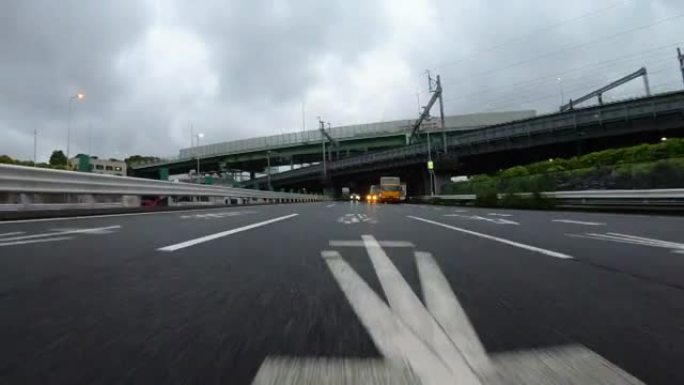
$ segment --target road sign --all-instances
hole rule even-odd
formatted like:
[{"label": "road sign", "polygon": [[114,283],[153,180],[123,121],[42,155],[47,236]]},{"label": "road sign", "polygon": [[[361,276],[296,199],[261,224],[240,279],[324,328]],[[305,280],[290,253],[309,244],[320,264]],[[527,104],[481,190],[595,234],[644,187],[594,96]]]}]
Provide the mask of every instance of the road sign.
[{"label": "road sign", "polygon": [[433,170],[434,168],[434,162],[432,161],[428,161],[427,164],[427,169],[429,170]]}]

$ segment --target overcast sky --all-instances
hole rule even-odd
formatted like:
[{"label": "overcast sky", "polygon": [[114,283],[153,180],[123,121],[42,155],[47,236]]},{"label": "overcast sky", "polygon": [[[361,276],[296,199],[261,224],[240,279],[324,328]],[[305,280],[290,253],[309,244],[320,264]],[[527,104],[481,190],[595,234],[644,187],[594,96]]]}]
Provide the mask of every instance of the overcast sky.
[{"label": "overcast sky", "polygon": [[[33,132],[37,129],[39,160],[46,160],[53,148],[66,149],[69,98],[80,91],[86,94],[84,101],[73,100],[71,153],[84,152],[107,157],[122,157],[134,154],[171,156],[190,144],[190,125],[203,134],[206,143],[301,130],[304,105],[307,129],[315,127],[317,115],[337,125],[416,118],[419,96],[423,104],[428,99],[425,69],[442,75],[447,114],[523,109],[549,112],[560,105],[562,88],[565,98],[578,96],[646,65],[654,93],[683,88],[676,58],[676,45],[684,46],[684,2],[680,0],[431,0],[299,0],[295,1],[163,0],[1,0],[0,13],[0,153],[27,160],[33,157]],[[644,93],[641,81],[606,95],[606,99],[638,96]]]}]

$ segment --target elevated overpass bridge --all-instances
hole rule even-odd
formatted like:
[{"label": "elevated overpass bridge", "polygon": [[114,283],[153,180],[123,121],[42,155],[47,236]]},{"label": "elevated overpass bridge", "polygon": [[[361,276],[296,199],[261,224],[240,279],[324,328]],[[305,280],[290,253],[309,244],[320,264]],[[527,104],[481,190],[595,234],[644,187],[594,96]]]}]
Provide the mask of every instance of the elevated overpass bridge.
[{"label": "elevated overpass bridge", "polygon": [[[326,152],[330,159],[338,160],[395,148],[402,148],[407,145],[413,119],[386,122],[334,127],[325,131],[339,145],[335,146],[318,130],[309,130],[292,133],[210,144],[181,149],[177,158],[156,162],[135,164],[131,166],[133,173],[138,176],[156,179],[166,179],[168,175],[187,173],[196,169],[199,160],[200,171],[226,174],[239,173],[250,173],[252,180],[259,174],[264,174],[269,165],[274,168],[285,166],[292,168],[314,164],[322,161],[322,143],[326,143]],[[449,135],[471,131],[494,124],[527,118],[535,115],[535,111],[527,110],[462,115],[445,117],[445,125]],[[429,123],[424,126],[429,127]]]},{"label": "elevated overpass bridge", "polygon": [[[684,136],[684,92],[672,92],[546,115],[526,118],[511,122],[495,124],[484,128],[467,132],[451,132],[448,137],[446,150],[439,139],[431,141],[431,150],[437,182],[437,189],[452,176],[496,171],[501,168],[557,157],[572,156],[612,147],[656,141],[668,136]],[[322,185],[336,191],[342,186],[349,186],[362,192],[371,184],[376,183],[381,175],[396,175],[409,182],[409,194],[426,194],[429,190],[429,177],[426,165],[428,158],[428,146],[424,136],[419,142],[391,149],[329,162],[324,170],[322,164],[271,175],[271,184],[276,189],[305,187],[312,191],[321,190]],[[257,178],[243,183],[245,187],[265,189],[268,184],[267,178]]]}]

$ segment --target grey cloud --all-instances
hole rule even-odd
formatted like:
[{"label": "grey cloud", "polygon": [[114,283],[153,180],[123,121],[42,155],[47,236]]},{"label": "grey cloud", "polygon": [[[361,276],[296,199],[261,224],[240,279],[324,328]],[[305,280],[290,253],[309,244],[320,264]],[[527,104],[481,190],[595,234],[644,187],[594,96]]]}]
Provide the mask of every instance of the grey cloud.
[{"label": "grey cloud", "polygon": [[[684,7],[677,0],[605,2],[578,0],[562,5],[549,1],[464,1],[434,0],[430,2],[398,1],[240,1],[206,0],[199,2],[165,1],[86,1],[10,0],[0,3],[0,153],[28,159],[32,150],[32,129],[39,128],[42,159],[54,148],[64,148],[68,97],[80,89],[88,93],[85,101],[74,104],[74,149],[109,156],[137,153],[167,155],[188,144],[190,122],[207,134],[207,141],[219,141],[291,130],[301,126],[299,106],[315,90],[324,90],[327,98],[306,100],[309,121],[318,114],[337,123],[409,118],[415,115],[415,86],[426,88],[423,72],[428,67],[441,74],[445,85],[447,114],[492,110],[536,108],[543,112],[558,108],[562,86],[565,97],[576,97],[643,65],[648,66],[655,92],[681,87],[674,57],[674,45],[682,43],[682,18],[611,38],[616,33],[684,13]],[[371,78],[408,68],[410,79],[394,74],[401,84],[371,85],[349,82],[357,72]],[[641,91],[638,82],[608,95],[617,98],[638,95]],[[178,39],[188,46],[174,46]]]}]

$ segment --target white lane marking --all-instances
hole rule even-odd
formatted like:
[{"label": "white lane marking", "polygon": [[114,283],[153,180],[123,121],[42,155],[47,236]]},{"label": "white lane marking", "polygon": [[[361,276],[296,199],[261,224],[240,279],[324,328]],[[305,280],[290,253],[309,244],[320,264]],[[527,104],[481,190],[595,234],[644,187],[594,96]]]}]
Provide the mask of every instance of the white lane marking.
[{"label": "white lane marking", "polygon": [[208,213],[202,214],[182,215],[178,218],[185,219],[212,219],[228,217],[237,216],[241,216],[251,214],[255,214],[259,211],[226,211],[228,212]]},{"label": "white lane marking", "polygon": [[336,251],[322,251],[322,255],[339,286],[380,352],[387,358],[400,361],[408,361],[424,385],[440,385],[452,383],[452,374],[439,357],[403,323],[368,285]]},{"label": "white lane marking", "polygon": [[453,209],[452,212],[457,213],[464,213],[469,211],[465,209],[464,209]]},{"label": "white lane marking", "polygon": [[327,208],[331,208],[337,205],[334,203],[332,204],[330,204],[325,207]]},{"label": "white lane marking", "polygon": [[4,233],[0,234],[0,237],[6,237],[10,236],[17,235],[25,234],[26,233],[22,231],[18,231],[16,232],[12,232]]},{"label": "white lane marking", "polygon": [[359,223],[367,223],[374,224],[378,223],[378,220],[374,218],[370,218],[365,214],[359,214],[349,213],[337,219],[337,222],[347,225]]},{"label": "white lane marking", "polygon": [[501,243],[535,252],[549,256],[562,259],[574,259],[572,256],[562,253],[542,248],[521,243],[498,237],[473,231],[457,227],[423,218],[412,216],[407,216],[409,218],[445,228],[461,232]]},{"label": "white lane marking", "polygon": [[291,218],[300,214],[294,213],[292,214],[275,218],[241,227],[205,236],[193,239],[179,243],[159,248],[156,250],[163,251],[174,251],[196,245],[230,235],[266,225]]},{"label": "white lane marking", "polygon": [[101,234],[110,233],[112,230],[121,228],[121,226],[119,225],[86,229],[78,229],[58,230],[48,233],[43,233],[30,235],[16,236],[8,238],[3,238],[2,241],[17,241],[31,239],[41,238],[45,238],[53,236],[60,236],[70,234]]},{"label": "white lane marking", "polygon": [[421,285],[421,290],[428,310],[444,330],[454,344],[476,373],[485,373],[491,370],[491,364],[484,348],[465,312],[451,288],[448,281],[431,254],[426,252],[414,252]]},{"label": "white lane marking", "polygon": [[492,363],[496,366],[497,378],[506,380],[493,382],[497,384],[523,385],[540,384],[581,384],[644,385],[641,381],[592,351],[581,345],[572,345],[495,354],[491,356]]},{"label": "white lane marking", "polygon": [[[642,384],[640,381],[586,348],[578,346],[497,354],[489,358],[445,277],[430,254],[414,252],[427,308],[419,301],[404,279],[372,236],[364,236],[371,258],[377,275],[390,302],[389,307],[336,251],[322,251],[321,255],[352,308],[385,360],[364,359],[360,360],[317,358],[266,358],[251,385],[352,384],[415,385],[500,383],[502,379],[511,384],[578,383]],[[456,358],[465,365],[471,364],[473,368],[454,372],[454,363],[444,356],[440,345],[435,345],[435,341],[452,345],[467,358]],[[429,323],[436,323],[438,335],[420,336],[416,330]],[[418,328],[411,325],[413,317],[419,321]],[[426,313],[430,321],[421,320],[421,313]],[[394,295],[408,296],[393,300]]]},{"label": "white lane marking", "polygon": [[329,385],[355,384],[362,385],[415,385],[421,383],[405,362],[390,362],[384,359],[356,358],[304,357],[289,357],[267,356],[263,362],[250,385],[301,385],[305,384],[314,385],[324,384]]},{"label": "white lane marking", "polygon": [[[477,335],[443,273],[429,253],[414,252],[427,308],[418,300],[406,281],[386,255],[375,255],[374,268],[391,306],[386,304],[336,251],[323,251],[321,254],[357,316],[368,332],[376,346],[390,364],[412,370],[419,378],[412,384],[474,384],[506,382],[512,384],[579,383],[644,384],[637,379],[585,347],[577,346],[514,352],[488,356]],[[301,360],[288,359],[288,364],[281,365],[278,371],[266,371],[271,382],[252,382],[261,385],[267,384],[342,383],[394,384],[400,382],[384,381],[377,374],[368,379],[351,375],[367,369],[371,362],[345,362],[350,365],[343,373],[332,369],[343,364],[339,361],[324,365],[318,363],[305,369],[300,366]],[[452,345],[464,357],[455,359],[471,366],[464,370],[454,370],[454,362],[435,341]],[[384,252],[371,236],[363,238],[370,247],[369,256],[373,262],[373,253]],[[420,329],[431,323],[437,323],[437,334],[420,335]],[[422,320],[424,312],[431,321]],[[407,298],[393,298],[396,294]]]},{"label": "white lane marking", "polygon": [[0,225],[8,224],[41,222],[58,221],[63,221],[85,219],[91,219],[115,217],[137,216],[148,215],[173,214],[177,214],[180,212],[186,213],[199,212],[205,212],[211,210],[216,210],[216,208],[211,209],[203,208],[202,209],[182,210],[158,211],[153,212],[133,213],[112,214],[92,215],[88,215],[68,217],[46,218],[11,220],[0,220]]},{"label": "white lane marking", "polygon": [[506,225],[519,225],[518,222],[501,218],[489,218],[477,215],[470,215],[450,214],[446,214],[443,216],[450,217],[455,217],[473,220],[484,221],[497,224]]},{"label": "white lane marking", "polygon": [[567,236],[591,239],[636,245],[640,245],[661,248],[666,248],[678,253],[684,252],[684,244],[680,243],[661,240],[625,234],[609,232],[604,234],[595,233],[575,234],[566,234]]},{"label": "white lane marking", "polygon": [[607,223],[597,222],[593,222],[583,221],[564,219],[553,219],[552,222],[582,225],[595,226],[605,226],[606,224]]},{"label": "white lane marking", "polygon": [[[365,241],[347,240],[329,240],[329,246],[334,247],[365,247]],[[378,241],[381,247],[400,248],[411,248],[415,247],[413,243],[405,241]]]},{"label": "white lane marking", "polygon": [[436,354],[441,358],[443,362],[462,383],[478,384],[479,380],[464,358],[451,342],[442,329],[428,312],[382,248],[375,238],[371,235],[362,235],[366,249],[384,292],[388,300],[391,309],[416,335],[434,349]]},{"label": "white lane marking", "polygon": [[514,215],[510,214],[496,213],[489,213],[486,215],[493,216],[506,217],[510,217]]},{"label": "white lane marking", "polygon": [[28,244],[41,243],[50,242],[63,241],[73,239],[72,237],[54,237],[52,238],[48,238],[29,240],[17,241],[5,242],[5,240],[0,240],[0,247],[19,245]]}]

